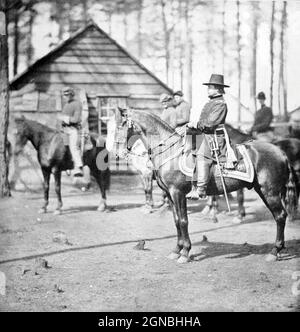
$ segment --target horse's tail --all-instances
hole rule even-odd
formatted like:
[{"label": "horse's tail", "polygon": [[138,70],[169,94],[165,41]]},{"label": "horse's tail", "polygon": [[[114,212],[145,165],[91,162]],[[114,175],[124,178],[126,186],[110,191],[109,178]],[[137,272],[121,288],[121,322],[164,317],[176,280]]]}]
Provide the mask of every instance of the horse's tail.
[{"label": "horse's tail", "polygon": [[295,172],[288,161],[287,160],[287,164],[289,172],[289,177],[286,185],[285,204],[290,221],[294,219],[297,211],[299,194],[297,187],[297,182],[298,180],[296,176]]}]

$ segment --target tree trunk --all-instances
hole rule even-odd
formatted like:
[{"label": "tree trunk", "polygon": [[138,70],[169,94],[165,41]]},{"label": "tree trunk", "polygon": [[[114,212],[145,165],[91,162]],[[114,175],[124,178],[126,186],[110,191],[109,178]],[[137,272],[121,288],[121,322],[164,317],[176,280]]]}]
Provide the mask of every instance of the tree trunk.
[{"label": "tree trunk", "polygon": [[225,74],[225,55],[226,57],[225,51],[226,33],[226,27],[225,16],[226,0],[223,0],[222,18],[222,71],[224,76]]},{"label": "tree trunk", "polygon": [[270,87],[270,107],[273,108],[273,99],[274,79],[274,50],[275,30],[275,12],[276,8],[275,5],[275,1],[272,1],[272,10],[271,21],[270,40],[270,56],[271,68]]},{"label": "tree trunk", "polygon": [[192,46],[191,31],[190,20],[189,18],[190,12],[189,2],[190,1],[186,0],[185,5],[185,18],[184,16],[185,26],[186,41],[185,50],[185,54],[186,76],[186,83],[187,81],[186,89],[186,93],[187,99],[190,104],[192,104],[192,83],[193,77],[192,73],[193,59],[193,51]]},{"label": "tree trunk", "polygon": [[[56,0],[55,5],[56,17],[56,21],[59,27],[58,36],[58,37],[60,41],[63,39],[63,35],[64,31],[63,24],[64,7],[61,0]],[[69,29],[71,25],[70,20],[70,15],[66,15],[68,16],[69,24]],[[71,9],[71,5],[69,5],[70,10]]]},{"label": "tree trunk", "polygon": [[88,0],[81,0],[82,6],[82,17],[85,25],[87,25],[88,19]]},{"label": "tree trunk", "polygon": [[13,12],[14,18],[14,46],[13,65],[13,74],[14,76],[17,75],[18,71],[19,55],[19,14],[17,10],[14,10],[14,14]]},{"label": "tree trunk", "polygon": [[143,48],[142,31],[142,22],[143,4],[143,0],[138,0],[138,15],[137,19],[138,23],[138,32],[137,36],[138,44],[138,55],[139,59],[141,59],[143,55]]},{"label": "tree trunk", "polygon": [[258,13],[259,9],[258,4],[257,2],[252,2],[252,16],[253,14],[252,23],[252,29],[251,29],[253,34],[252,37],[252,45],[251,47],[252,51],[252,55],[250,71],[250,95],[252,107],[255,111],[257,110],[256,101],[256,90],[257,68],[257,48],[258,26]]},{"label": "tree trunk", "polygon": [[[283,4],[282,13],[281,24],[280,43],[281,47],[280,52],[280,64],[279,81],[279,85],[281,88],[283,100],[283,110],[284,120],[286,121],[288,120],[287,99],[286,75],[286,38],[287,16],[287,1],[284,1]],[[281,97],[279,93],[279,101]]]},{"label": "tree trunk", "polygon": [[28,66],[32,63],[33,55],[32,35],[33,23],[34,23],[35,13],[33,10],[30,10],[30,15],[28,25],[28,34],[27,39],[28,37],[27,46],[27,53],[26,51],[27,59],[27,66]]},{"label": "tree trunk", "polygon": [[127,5],[125,0],[122,3],[123,20],[124,34],[124,43],[127,48],[128,45],[128,10]]},{"label": "tree trunk", "polygon": [[240,1],[238,1],[236,2],[237,8],[237,13],[236,17],[237,23],[237,41],[236,39],[237,45],[237,51],[238,55],[237,59],[238,71],[238,93],[237,97],[238,103],[238,122],[240,125],[241,121],[241,75],[241,35],[240,28],[241,24],[240,17]]},{"label": "tree trunk", "polygon": [[8,180],[8,169],[7,136],[9,116],[9,106],[8,102],[9,94],[8,67],[8,40],[7,23],[5,11],[7,7],[7,0],[0,0],[0,197],[5,197],[10,195],[9,185]]},{"label": "tree trunk", "polygon": [[169,52],[170,37],[167,24],[167,20],[166,16],[165,7],[166,5],[165,0],[160,0],[161,10],[162,17],[162,21],[164,37],[164,41],[165,57],[165,64],[166,82],[168,86],[169,84],[169,76],[170,58],[170,50]]}]

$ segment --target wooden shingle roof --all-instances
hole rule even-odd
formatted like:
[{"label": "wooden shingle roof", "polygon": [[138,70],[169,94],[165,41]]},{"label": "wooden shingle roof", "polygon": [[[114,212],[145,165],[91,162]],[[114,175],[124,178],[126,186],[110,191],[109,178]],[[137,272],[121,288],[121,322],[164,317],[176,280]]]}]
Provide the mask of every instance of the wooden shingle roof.
[{"label": "wooden shingle roof", "polygon": [[73,85],[88,92],[110,96],[115,95],[129,96],[130,95],[157,95],[164,92],[171,93],[171,89],[146,68],[134,57],[94,23],[90,22],[87,26],[81,29],[68,39],[59,44],[58,46],[30,66],[22,73],[13,78],[10,83],[11,90],[18,90],[29,84],[35,84],[37,90],[44,91],[50,91],[59,90],[66,85]]}]

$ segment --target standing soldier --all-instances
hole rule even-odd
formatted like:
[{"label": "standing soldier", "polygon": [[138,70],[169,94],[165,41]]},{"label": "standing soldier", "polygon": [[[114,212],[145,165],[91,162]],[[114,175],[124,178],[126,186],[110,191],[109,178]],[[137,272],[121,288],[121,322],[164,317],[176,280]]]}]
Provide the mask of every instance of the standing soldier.
[{"label": "standing soldier", "polygon": [[160,103],[162,104],[163,110],[161,117],[161,119],[168,123],[171,127],[175,129],[176,125],[176,117],[173,97],[165,93],[160,96]]},{"label": "standing soldier", "polygon": [[190,119],[190,114],[191,108],[188,102],[187,102],[183,99],[183,95],[182,91],[176,91],[173,95],[174,99],[174,103],[176,108],[175,110],[176,116],[176,128],[180,127],[188,123]]},{"label": "standing soldier", "polygon": [[261,108],[256,112],[255,116],[254,123],[249,133],[253,135],[257,139],[266,141],[271,142],[273,138],[273,132],[270,126],[271,123],[273,119],[273,115],[272,110],[271,108],[266,106],[265,103],[266,98],[264,92],[260,92],[257,97],[258,100],[261,105]]},{"label": "standing soldier", "polygon": [[[196,141],[196,164],[197,186],[193,185],[191,192],[187,194],[186,198],[195,199],[204,198],[206,195],[207,186],[210,179],[210,170],[214,156],[209,143],[214,139],[215,129],[217,129],[219,125],[224,124],[227,114],[227,106],[222,95],[225,93],[224,88],[229,86],[224,84],[224,79],[223,75],[216,74],[212,74],[209,82],[202,84],[208,86],[208,98],[210,99],[203,108],[198,122],[191,122],[187,124],[188,129],[187,134],[197,134]],[[224,157],[226,154],[226,143],[224,134],[218,131],[217,136],[218,146],[219,148],[218,153],[220,157]]]},{"label": "standing soldier", "polygon": [[81,102],[74,98],[75,94],[74,90],[70,87],[63,88],[63,96],[66,102],[65,106],[63,107],[62,114],[58,117],[62,122],[63,131],[68,137],[69,142],[69,146],[73,161],[74,165],[73,175],[76,177],[82,177],[83,175],[82,169],[83,165],[82,161],[81,154],[78,142],[79,136],[79,132],[81,125],[82,106]]}]

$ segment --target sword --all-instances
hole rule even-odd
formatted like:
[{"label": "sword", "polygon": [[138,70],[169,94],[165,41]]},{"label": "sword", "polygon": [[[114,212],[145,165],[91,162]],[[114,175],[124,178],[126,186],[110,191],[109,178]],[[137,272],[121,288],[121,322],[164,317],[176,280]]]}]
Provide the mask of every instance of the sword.
[{"label": "sword", "polygon": [[219,149],[217,143],[215,139],[212,139],[212,149],[214,152],[216,158],[218,170],[219,170],[221,181],[223,189],[226,202],[227,203],[228,211],[231,212],[231,210],[230,206],[226,189],[225,183],[221,169],[221,168],[217,152]]}]

